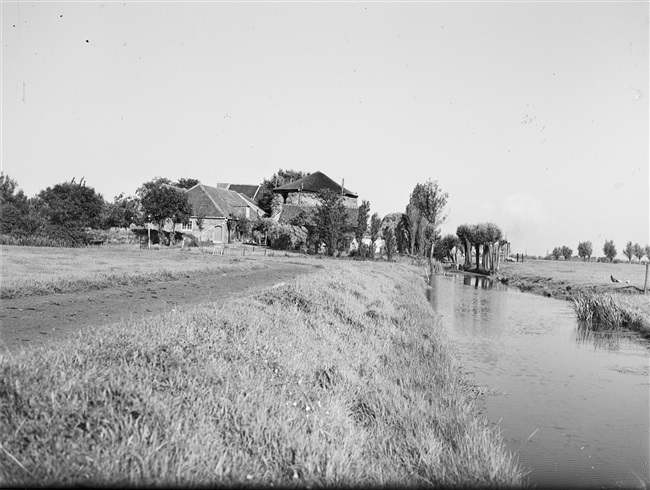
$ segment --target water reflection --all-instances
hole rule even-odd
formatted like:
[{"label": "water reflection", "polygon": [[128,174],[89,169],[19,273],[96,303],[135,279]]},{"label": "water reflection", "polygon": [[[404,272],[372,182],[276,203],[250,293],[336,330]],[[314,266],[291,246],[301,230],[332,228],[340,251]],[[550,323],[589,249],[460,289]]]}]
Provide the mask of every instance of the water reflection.
[{"label": "water reflection", "polygon": [[596,349],[601,349],[611,351],[618,351],[621,347],[621,340],[630,341],[630,334],[624,334],[619,331],[614,330],[608,331],[596,331],[590,330],[589,326],[578,321],[575,331],[576,344],[579,346],[592,346]]},{"label": "water reflection", "polygon": [[508,447],[517,454],[523,466],[530,469],[531,484],[543,486],[616,486],[633,487],[641,481],[635,475],[648,480],[649,429],[648,348],[626,335],[614,332],[594,333],[580,327],[568,302],[513,291],[489,278],[455,274],[432,277],[428,294],[432,306],[442,317],[442,324],[457,348],[464,366],[474,374],[477,383],[508,395],[487,397],[485,414],[498,425]]},{"label": "water reflection", "polygon": [[468,275],[463,275],[463,284],[467,286],[474,286],[475,288],[488,289],[505,290],[506,286],[495,280],[489,277],[476,275]]}]

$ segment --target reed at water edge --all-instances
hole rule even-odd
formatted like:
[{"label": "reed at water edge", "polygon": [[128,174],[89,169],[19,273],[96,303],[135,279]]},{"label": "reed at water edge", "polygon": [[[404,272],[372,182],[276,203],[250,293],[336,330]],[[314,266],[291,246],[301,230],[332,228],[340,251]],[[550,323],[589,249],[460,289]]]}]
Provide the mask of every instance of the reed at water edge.
[{"label": "reed at water edge", "polygon": [[648,321],[642,308],[638,307],[636,297],[629,297],[629,295],[607,293],[603,292],[578,292],[573,299],[573,305],[578,321],[588,329],[594,331],[625,329],[637,331],[648,335]]}]

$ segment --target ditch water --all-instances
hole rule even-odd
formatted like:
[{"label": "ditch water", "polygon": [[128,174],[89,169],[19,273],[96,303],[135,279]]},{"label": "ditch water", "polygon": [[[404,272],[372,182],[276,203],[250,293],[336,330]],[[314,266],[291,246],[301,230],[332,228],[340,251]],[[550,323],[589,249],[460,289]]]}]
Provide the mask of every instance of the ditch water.
[{"label": "ditch water", "polygon": [[650,482],[649,459],[650,391],[649,372],[650,344],[631,335],[585,335],[578,327],[571,303],[513,290],[486,278],[459,274],[448,276],[432,275],[428,294],[431,305],[442,317],[443,326],[456,347],[460,358],[479,384],[494,392],[486,397],[486,416],[497,425],[508,448],[517,455],[521,466],[530,471],[528,477],[531,485],[541,487],[646,488]]}]

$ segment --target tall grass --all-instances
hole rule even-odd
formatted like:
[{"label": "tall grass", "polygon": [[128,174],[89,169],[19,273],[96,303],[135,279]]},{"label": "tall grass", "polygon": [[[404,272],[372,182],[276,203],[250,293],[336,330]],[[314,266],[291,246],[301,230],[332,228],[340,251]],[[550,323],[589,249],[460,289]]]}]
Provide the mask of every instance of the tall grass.
[{"label": "tall grass", "polygon": [[496,433],[479,414],[476,390],[462,372],[423,294],[424,283],[414,268],[395,264],[331,262],[326,269],[229,304],[210,304],[136,322],[103,328],[50,350],[25,351],[0,361],[0,435],[0,485],[178,485],[229,484],[286,485],[398,485],[522,486],[522,473]]},{"label": "tall grass", "polygon": [[[577,318],[587,329],[595,331],[618,329],[625,328],[646,333],[648,329],[647,298],[635,296],[617,294],[590,292],[578,292],[573,299],[573,304]],[[640,303],[645,302],[645,309]]]}]

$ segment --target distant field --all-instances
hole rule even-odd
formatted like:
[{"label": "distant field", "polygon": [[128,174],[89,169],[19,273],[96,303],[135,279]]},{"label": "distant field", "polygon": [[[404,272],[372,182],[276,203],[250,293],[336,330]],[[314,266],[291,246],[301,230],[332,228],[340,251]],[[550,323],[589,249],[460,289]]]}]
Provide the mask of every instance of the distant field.
[{"label": "distant field", "polygon": [[247,255],[242,256],[241,247],[235,252],[231,249],[231,255],[212,255],[212,249],[206,249],[204,254],[197,248],[182,250],[178,248],[151,250],[126,245],[115,246],[76,248],[26,247],[18,246],[1,246],[1,277],[0,298],[7,298],[55,292],[68,292],[159,280],[172,279],[188,272],[209,271],[243,270],[264,267],[263,260],[275,260],[271,257],[265,257],[258,251],[254,256],[249,247]]},{"label": "distant field", "polygon": [[[561,282],[583,287],[612,290],[626,285],[624,281],[629,279],[630,284],[639,288],[644,288],[645,266],[638,264],[626,264],[562,261],[531,260],[521,263],[501,263],[499,274],[507,276],[537,277],[550,279],[555,282]],[[612,283],[610,276],[621,279],[624,283]]]}]

